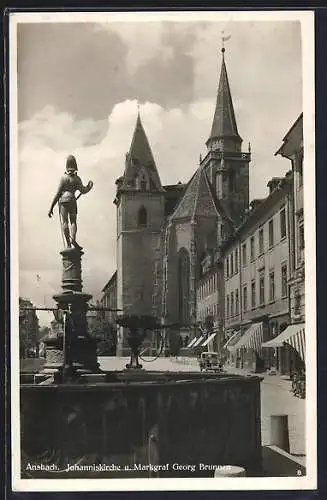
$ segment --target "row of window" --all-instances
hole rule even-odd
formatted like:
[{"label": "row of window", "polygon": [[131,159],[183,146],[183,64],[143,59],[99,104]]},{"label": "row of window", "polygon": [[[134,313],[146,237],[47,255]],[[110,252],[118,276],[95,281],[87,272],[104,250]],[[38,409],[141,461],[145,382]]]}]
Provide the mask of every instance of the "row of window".
[{"label": "row of window", "polygon": [[199,311],[198,320],[202,322],[203,323],[207,317],[208,316],[212,315],[215,319],[216,318],[220,315],[219,314],[218,304],[216,303],[212,305],[207,307],[203,310],[201,310]]},{"label": "row of window", "polygon": [[102,297],[101,302],[103,307],[107,308],[114,307],[116,304],[116,291],[114,292],[109,293],[111,294],[106,294]]},{"label": "row of window", "polygon": [[[243,312],[249,311],[249,305],[252,310],[259,306],[264,306],[266,301],[265,278],[264,271],[259,274],[259,293],[257,298],[257,289],[255,280],[252,281],[250,285],[250,297],[248,295],[248,290],[249,286],[247,284],[243,286],[242,302],[242,308]],[[226,318],[237,316],[240,312],[240,307],[239,290],[237,289],[226,296]],[[285,262],[281,267],[281,297],[284,298],[288,295],[287,284],[287,265]],[[271,270],[269,273],[268,303],[275,301],[275,271]],[[250,298],[250,305],[249,302],[249,298]]]},{"label": "row of window", "polygon": [[148,184],[146,180],[140,180],[134,181],[136,180],[131,180],[127,183],[129,187],[134,187],[140,191],[144,191],[148,190]]},{"label": "row of window", "polygon": [[198,300],[200,300],[207,296],[208,296],[217,291],[218,286],[218,282],[217,275],[215,272],[210,278],[200,285],[200,286],[198,290]]},{"label": "row of window", "polygon": [[[227,278],[238,272],[239,260],[238,249],[236,248],[226,259],[226,276]],[[280,212],[280,240],[284,239],[286,236],[286,212],[284,207]],[[268,242],[269,248],[273,247],[275,242],[274,227],[274,219],[271,219],[268,223]],[[258,233],[258,255],[264,254],[264,230],[262,226]],[[253,261],[255,258],[255,237],[251,235],[250,242],[250,261]],[[243,266],[246,266],[248,262],[247,247],[246,241],[242,246],[242,262]]]},{"label": "row of window", "polygon": [[235,252],[232,252],[229,257],[226,258],[226,275],[227,277],[231,276],[235,273],[236,275],[238,272],[238,264],[239,260],[238,251],[238,247],[237,249],[236,247]]}]

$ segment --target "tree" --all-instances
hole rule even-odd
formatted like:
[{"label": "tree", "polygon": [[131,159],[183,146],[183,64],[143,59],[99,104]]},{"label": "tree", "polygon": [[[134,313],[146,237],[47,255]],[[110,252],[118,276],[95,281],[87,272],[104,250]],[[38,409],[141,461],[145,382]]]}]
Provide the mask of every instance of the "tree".
[{"label": "tree", "polygon": [[40,328],[39,335],[39,341],[42,342],[51,332],[51,328],[47,326],[44,326]]},{"label": "tree", "polygon": [[19,329],[20,351],[20,357],[23,358],[27,357],[29,351],[36,349],[38,345],[40,336],[40,332],[39,321],[35,310],[30,309],[34,307],[30,300],[19,297]]},{"label": "tree", "polygon": [[115,325],[106,320],[103,316],[99,314],[92,321],[89,325],[89,334],[94,337],[98,340],[98,354],[107,353],[111,355],[116,355],[117,339],[117,329]]}]

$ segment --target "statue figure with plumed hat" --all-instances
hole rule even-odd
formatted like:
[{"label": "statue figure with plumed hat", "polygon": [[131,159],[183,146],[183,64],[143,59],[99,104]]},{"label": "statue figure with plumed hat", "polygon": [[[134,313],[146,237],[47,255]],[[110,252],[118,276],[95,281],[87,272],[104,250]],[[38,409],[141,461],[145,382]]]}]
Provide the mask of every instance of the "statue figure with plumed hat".
[{"label": "statue figure with plumed hat", "polygon": [[58,202],[62,229],[66,242],[67,248],[73,246],[77,247],[79,246],[76,241],[77,225],[77,199],[75,196],[76,191],[79,191],[81,195],[87,193],[93,188],[93,182],[89,181],[85,187],[77,173],[78,169],[76,160],[74,156],[69,155],[66,162],[66,171],[60,180],[58,188],[51,205],[48,215],[51,218],[53,214],[53,209]]}]

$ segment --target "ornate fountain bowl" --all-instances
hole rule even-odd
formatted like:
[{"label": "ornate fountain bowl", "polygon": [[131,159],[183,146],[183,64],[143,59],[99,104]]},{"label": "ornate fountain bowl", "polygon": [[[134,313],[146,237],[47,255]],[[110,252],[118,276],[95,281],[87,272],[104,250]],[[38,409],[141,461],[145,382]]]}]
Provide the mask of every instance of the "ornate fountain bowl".
[{"label": "ornate fountain bowl", "polygon": [[145,315],[125,314],[127,315],[118,316],[117,321],[118,325],[124,327],[131,329],[131,328],[138,329],[146,329],[144,330],[153,329],[161,329],[165,327],[160,323],[156,317],[149,315]]},{"label": "ornate fountain bowl", "polygon": [[149,315],[144,315],[126,314],[118,317],[116,321],[119,326],[129,329],[129,334],[127,338],[128,343],[131,349],[131,357],[130,362],[126,366],[127,369],[142,369],[142,366],[139,362],[139,350],[146,336],[146,332],[149,330],[158,330],[165,327],[160,323],[156,317]]}]

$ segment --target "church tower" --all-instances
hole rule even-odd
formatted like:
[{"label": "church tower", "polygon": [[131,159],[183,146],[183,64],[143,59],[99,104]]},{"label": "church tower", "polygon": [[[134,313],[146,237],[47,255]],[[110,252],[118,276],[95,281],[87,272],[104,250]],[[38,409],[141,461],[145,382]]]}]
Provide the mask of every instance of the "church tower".
[{"label": "church tower", "polygon": [[250,148],[248,152],[242,152],[242,139],[239,134],[237,126],[225,60],[225,49],[223,46],[222,51],[222,62],[216,104],[210,136],[206,142],[207,150],[206,156],[202,159],[201,164],[205,169],[217,197],[226,212],[236,226],[241,222],[244,212],[248,209],[249,201],[249,163],[251,159]]},{"label": "church tower", "polygon": [[[124,175],[116,180],[117,190],[115,201],[117,209],[117,307],[122,310],[122,314],[152,315],[156,313],[153,306],[156,280],[155,276],[158,263],[158,254],[160,250],[161,232],[164,222],[164,209],[165,203],[164,192],[150,146],[138,111],[136,124],[129,152],[126,154]],[[122,347],[123,337],[122,330],[118,339],[118,349]]]}]

